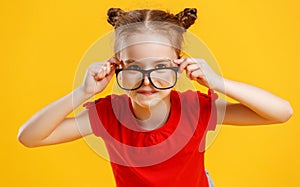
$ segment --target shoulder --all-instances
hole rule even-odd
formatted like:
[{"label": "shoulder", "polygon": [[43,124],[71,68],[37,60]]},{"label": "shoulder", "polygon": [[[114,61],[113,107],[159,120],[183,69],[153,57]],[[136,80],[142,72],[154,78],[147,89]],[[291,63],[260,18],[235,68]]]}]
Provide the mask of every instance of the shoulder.
[{"label": "shoulder", "polygon": [[90,123],[94,134],[103,138],[106,137],[105,132],[108,131],[112,132],[112,129],[116,129],[115,128],[118,123],[118,119],[121,117],[125,114],[126,108],[124,107],[129,106],[125,104],[128,100],[128,96],[126,95],[109,95],[105,97],[97,99],[93,101],[87,102],[83,105],[87,110],[89,114]]},{"label": "shoulder", "polygon": [[171,93],[171,98],[174,99],[181,100],[182,103],[199,103],[204,103],[214,101],[218,98],[218,95],[212,90],[208,90],[208,93],[203,93],[199,91],[196,91],[188,90],[183,92],[173,91]]},{"label": "shoulder", "polygon": [[109,95],[103,98],[99,98],[93,101],[90,101],[83,104],[83,108],[84,107],[88,109],[96,107],[96,108],[101,107],[108,107],[116,104],[117,105],[119,106],[127,102],[128,102],[129,97],[128,96],[124,94],[125,95],[116,95],[112,94],[114,95]]}]

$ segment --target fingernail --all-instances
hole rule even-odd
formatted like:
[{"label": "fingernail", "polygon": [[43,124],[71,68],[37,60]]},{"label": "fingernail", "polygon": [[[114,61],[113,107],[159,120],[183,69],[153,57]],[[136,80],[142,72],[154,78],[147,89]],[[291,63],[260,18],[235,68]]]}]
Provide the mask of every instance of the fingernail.
[{"label": "fingernail", "polygon": [[176,60],[173,61],[178,64],[180,61],[180,59],[176,59]]},{"label": "fingernail", "polygon": [[178,62],[182,62],[186,59],[183,57],[179,58],[181,59],[177,59],[174,61]]}]

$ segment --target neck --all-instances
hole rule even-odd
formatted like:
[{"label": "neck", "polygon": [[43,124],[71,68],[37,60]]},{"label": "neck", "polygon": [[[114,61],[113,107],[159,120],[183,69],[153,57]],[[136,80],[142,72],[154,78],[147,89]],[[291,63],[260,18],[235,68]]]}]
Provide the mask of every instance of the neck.
[{"label": "neck", "polygon": [[156,105],[147,107],[143,107],[135,103],[132,103],[133,109],[133,111],[135,115],[138,120],[139,125],[144,129],[147,130],[153,130],[158,128],[164,125],[166,122],[168,118],[170,111],[171,106],[170,97],[168,97],[163,100],[157,103]]}]

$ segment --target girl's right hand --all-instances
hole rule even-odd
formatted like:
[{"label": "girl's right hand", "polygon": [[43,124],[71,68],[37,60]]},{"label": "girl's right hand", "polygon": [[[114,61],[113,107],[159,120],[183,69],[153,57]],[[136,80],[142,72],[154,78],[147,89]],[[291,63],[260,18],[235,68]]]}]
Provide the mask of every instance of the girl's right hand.
[{"label": "girl's right hand", "polygon": [[87,95],[92,96],[97,94],[104,90],[105,88],[108,84],[114,74],[115,70],[115,65],[119,65],[121,63],[115,58],[110,58],[105,64],[101,63],[94,63],[90,65],[85,75],[84,81],[82,85],[84,91]]}]

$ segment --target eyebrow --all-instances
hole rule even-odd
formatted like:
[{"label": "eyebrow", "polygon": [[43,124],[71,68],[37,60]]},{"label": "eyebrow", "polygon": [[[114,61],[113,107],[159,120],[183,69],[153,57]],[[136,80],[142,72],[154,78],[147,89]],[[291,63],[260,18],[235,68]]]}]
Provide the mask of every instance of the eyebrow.
[{"label": "eyebrow", "polygon": [[128,60],[124,60],[123,63],[127,63],[128,64],[136,62],[135,60],[131,59],[126,59]]},{"label": "eyebrow", "polygon": [[[172,60],[168,58],[163,58],[161,59],[157,59],[150,62],[152,62],[157,63],[165,61],[169,61],[172,62]],[[138,63],[142,61],[138,61],[133,59],[128,59],[122,62],[129,64],[136,62]]]}]

